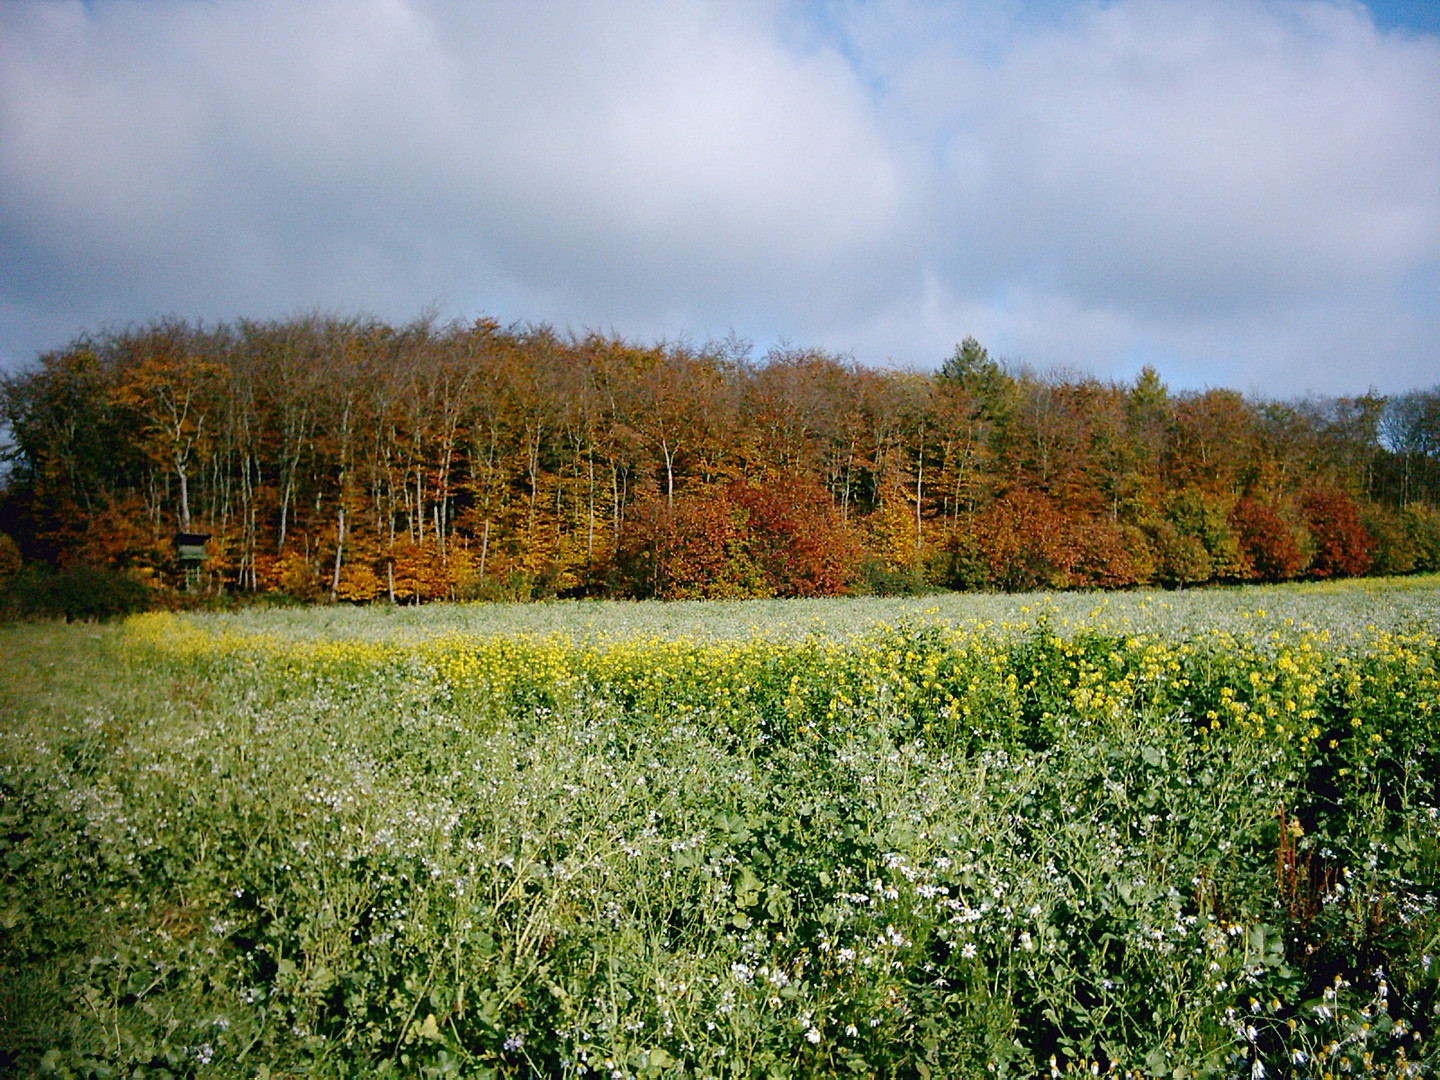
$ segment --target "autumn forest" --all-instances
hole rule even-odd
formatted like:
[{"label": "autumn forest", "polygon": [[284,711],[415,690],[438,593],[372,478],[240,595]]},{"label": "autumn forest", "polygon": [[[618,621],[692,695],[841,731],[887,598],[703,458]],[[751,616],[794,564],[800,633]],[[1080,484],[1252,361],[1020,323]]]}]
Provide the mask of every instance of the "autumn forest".
[{"label": "autumn forest", "polygon": [[108,568],[170,590],[185,584],[176,535],[202,537],[206,561],[190,574],[190,588],[350,602],[565,596],[660,598],[816,595],[943,588],[1005,590],[1195,584],[1440,570],[1440,388],[1398,396],[1259,401],[1229,389],[1171,392],[1149,368],[1130,383],[1104,382],[1074,372],[1042,373],[996,360],[969,338],[933,374],[872,368],[814,349],[776,349],[757,361],[743,342],[635,344],[610,335],[563,335],[548,327],[419,320],[406,326],[320,315],[207,326],[172,320],[82,337],[0,383],[9,462],[0,516],[5,562]]}]

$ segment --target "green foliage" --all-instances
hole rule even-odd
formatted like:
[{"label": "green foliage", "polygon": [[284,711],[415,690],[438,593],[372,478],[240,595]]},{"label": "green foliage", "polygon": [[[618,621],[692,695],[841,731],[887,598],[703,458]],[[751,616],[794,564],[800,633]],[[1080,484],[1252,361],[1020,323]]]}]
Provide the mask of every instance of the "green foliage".
[{"label": "green foliage", "polygon": [[881,559],[870,557],[863,562],[857,591],[867,595],[889,597],[925,595],[934,591],[934,586],[926,575],[920,569],[903,567],[897,568],[889,565]]},{"label": "green foliage", "polygon": [[1155,579],[1168,587],[1179,587],[1210,581],[1214,574],[1214,564],[1201,538],[1192,534],[1182,533],[1172,521],[1160,520],[1151,526],[1151,541],[1155,559]]},{"label": "green foliage", "polygon": [[[1433,633],[1404,628],[1435,610],[1434,583],[1379,595],[1391,619],[1362,632],[1370,612],[1359,589],[1211,592],[1185,602],[1172,634],[1132,606],[1079,621],[1009,607],[1021,626],[958,625],[891,600],[886,607],[799,605],[796,618],[828,610],[853,636],[813,632],[781,638],[746,631],[783,608],[774,604],[693,606],[702,626],[732,616],[735,629],[701,641],[664,632],[690,609],[638,605],[553,605],[576,632],[563,637],[488,633],[537,609],[431,609],[470,631],[415,637],[426,626],[404,612],[245,612],[230,616],[143,616],[115,629],[5,627],[0,702],[0,1033],[4,1067],[23,1075],[1389,1075],[1436,1068],[1440,650]],[[1327,630],[1288,625],[1284,612],[1326,616]]]},{"label": "green foliage", "polygon": [[1161,503],[1162,516],[1147,523],[1157,558],[1156,574],[1158,582],[1173,587],[1215,580],[1226,581],[1242,580],[1251,576],[1251,569],[1240,551],[1240,541],[1228,515],[1229,504],[1221,498],[1193,486],[1167,492]]},{"label": "green foliage", "polygon": [[1434,572],[1440,569],[1440,510],[1428,505],[1416,503],[1403,508],[1401,515],[1411,538],[1415,554],[1415,569],[1424,572]]},{"label": "green foliage", "polygon": [[4,581],[21,569],[23,562],[18,546],[11,536],[5,533],[0,533],[0,582]]},{"label": "green foliage", "polygon": [[0,581],[0,617],[7,619],[63,619],[67,621],[101,621],[145,610],[151,606],[152,594],[148,587],[131,576],[118,571],[81,565],[73,566],[56,571],[42,564],[31,564]]},{"label": "green foliage", "polygon": [[988,352],[972,335],[957,345],[951,357],[946,359],[939,372],[939,378],[943,381],[969,388],[976,384],[997,378],[1000,372],[999,367],[990,357]]},{"label": "green foliage", "polygon": [[1407,528],[1398,511],[1380,506],[1371,506],[1366,508],[1362,516],[1362,524],[1371,541],[1371,571],[1380,575],[1406,574],[1415,571],[1418,553],[1415,532]]},{"label": "green foliage", "polygon": [[23,535],[19,536],[29,558],[57,559],[83,543],[87,517],[106,508],[118,487],[133,478],[133,468],[138,452],[109,399],[110,376],[92,344],[82,338],[65,351],[42,356],[37,370],[0,377],[0,410],[11,438],[3,453],[10,466],[9,494],[21,504]]}]

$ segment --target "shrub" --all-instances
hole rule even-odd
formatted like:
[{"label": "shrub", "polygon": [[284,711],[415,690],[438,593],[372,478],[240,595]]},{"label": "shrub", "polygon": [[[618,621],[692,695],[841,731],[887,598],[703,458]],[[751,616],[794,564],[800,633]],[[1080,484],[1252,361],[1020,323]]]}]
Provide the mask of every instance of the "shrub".
[{"label": "shrub", "polygon": [[880,559],[869,557],[861,564],[858,591],[868,595],[885,596],[913,596],[935,591],[934,587],[922,571],[911,568],[897,568]]},{"label": "shrub", "polygon": [[1407,519],[1403,514],[1387,507],[1372,504],[1366,507],[1362,515],[1362,524],[1371,540],[1371,571],[1378,575],[1398,575],[1410,573],[1415,569],[1417,550],[1415,541],[1407,527]]},{"label": "shrub", "polygon": [[1052,499],[1039,493],[1016,489],[992,503],[973,517],[973,536],[977,558],[987,586],[1007,591],[1020,591],[1044,587],[1062,587],[1067,584],[1071,558],[1066,546],[1067,521]]},{"label": "shrub", "polygon": [[624,590],[637,598],[720,598],[762,594],[762,586],[754,567],[744,557],[744,515],[741,509],[733,505],[724,487],[679,495],[671,505],[654,497],[635,506],[618,559]]},{"label": "shrub", "polygon": [[1143,539],[1105,517],[1067,515],[1050,497],[1034,491],[1014,490],[968,518],[965,525],[951,532],[943,543],[936,578],[955,588],[992,588],[1010,592],[1038,588],[1098,588],[1131,586],[1149,575],[1150,556]]},{"label": "shrub", "polygon": [[729,488],[729,498],[745,512],[746,552],[763,574],[767,589],[775,595],[807,597],[840,594],[857,575],[861,557],[861,545],[840,519],[830,495],[815,481],[795,474],[770,477],[761,484],[734,483]]},{"label": "shrub", "polygon": [[0,581],[9,578],[21,569],[22,561],[19,549],[14,540],[7,533],[0,533]]},{"label": "shrub", "polygon": [[1301,515],[1313,541],[1313,552],[1309,568],[1310,573],[1317,578],[1364,575],[1370,569],[1372,540],[1362,523],[1359,508],[1347,493],[1334,489],[1315,489],[1306,493],[1301,502]]},{"label": "shrub", "polygon": [[1172,524],[1180,537],[1192,537],[1199,541],[1209,564],[1204,578],[1193,578],[1200,561],[1193,545],[1185,544],[1173,554],[1180,560],[1171,570],[1174,584],[1212,579],[1235,580],[1249,577],[1250,569],[1241,553],[1239,539],[1233,526],[1226,503],[1221,497],[1193,488],[1184,488],[1165,497],[1163,520]]},{"label": "shrub", "polygon": [[1070,557],[1068,563],[1068,584],[1073,587],[1088,588],[1118,588],[1136,584],[1140,579],[1140,573],[1132,554],[1132,541],[1121,526],[1105,517],[1080,518],[1069,530],[1068,543]]},{"label": "shrub", "polygon": [[1401,513],[1415,551],[1415,570],[1425,572],[1440,571],[1440,511],[1429,505],[1416,503],[1406,507]]},{"label": "shrub", "polygon": [[4,582],[0,596],[0,613],[11,619],[44,618],[62,618],[68,621],[104,620],[145,610],[149,606],[150,592],[142,583],[119,571],[85,566],[74,566],[58,571],[36,564],[24,568]]},{"label": "shrub", "polygon": [[1163,520],[1152,525],[1152,533],[1156,564],[1156,578],[1160,583],[1172,588],[1208,581],[1213,575],[1213,564],[1203,542],[1198,536],[1182,533],[1172,521]]},{"label": "shrub", "polygon": [[1306,556],[1294,531],[1275,507],[1247,498],[1237,505],[1231,516],[1232,523],[1239,537],[1240,552],[1250,567],[1251,576],[1267,582],[1278,582],[1296,577],[1306,565]]},{"label": "shrub", "polygon": [[653,498],[635,506],[617,560],[621,592],[640,598],[721,598],[834,595],[843,591],[859,572],[860,545],[836,515],[833,503],[823,489],[805,478],[781,475],[756,485],[740,481],[682,493],[671,505]]}]

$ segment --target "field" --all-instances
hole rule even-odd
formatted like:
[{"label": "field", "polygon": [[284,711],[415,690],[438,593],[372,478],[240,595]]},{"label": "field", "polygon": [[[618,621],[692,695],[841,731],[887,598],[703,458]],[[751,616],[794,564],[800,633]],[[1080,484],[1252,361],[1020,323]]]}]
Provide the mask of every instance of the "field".
[{"label": "field", "polygon": [[0,627],[0,1070],[54,1076],[1053,1076],[1421,1076],[1440,1072],[1440,578],[1171,593],[680,604],[600,604],[248,611],[231,615],[145,615],[117,624]]}]

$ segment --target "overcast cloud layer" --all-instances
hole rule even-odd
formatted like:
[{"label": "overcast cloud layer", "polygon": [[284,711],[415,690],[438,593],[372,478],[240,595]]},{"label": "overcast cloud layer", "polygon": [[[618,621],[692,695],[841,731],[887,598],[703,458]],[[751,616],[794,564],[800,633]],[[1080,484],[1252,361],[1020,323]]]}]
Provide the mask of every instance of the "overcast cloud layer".
[{"label": "overcast cloud layer", "polygon": [[740,336],[852,352],[860,362],[935,368],[966,334],[1013,360],[1124,378],[1150,362],[1175,386],[1225,385],[1275,396],[1403,390],[1440,381],[1440,36],[1343,0],[1127,0],[1046,4],[901,0],[814,2],[469,3],[464,0],[10,0],[0,5],[0,367],[13,368],[85,331],[170,314],[209,321],[320,310],[410,320],[423,310],[616,331],[635,338]]}]

